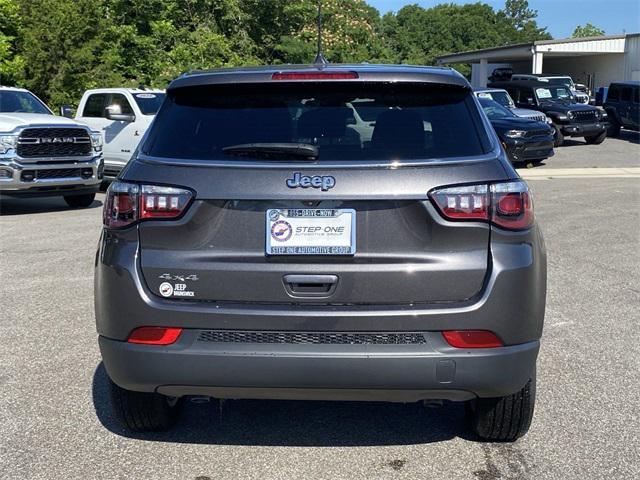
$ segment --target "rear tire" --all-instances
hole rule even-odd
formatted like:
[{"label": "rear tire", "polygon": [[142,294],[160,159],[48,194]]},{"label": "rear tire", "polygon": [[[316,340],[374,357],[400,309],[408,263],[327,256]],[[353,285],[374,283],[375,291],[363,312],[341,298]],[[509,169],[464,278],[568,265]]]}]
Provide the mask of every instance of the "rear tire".
[{"label": "rear tire", "polygon": [[182,399],[172,398],[156,393],[130,391],[120,387],[110,380],[110,390],[113,412],[118,421],[125,429],[136,432],[163,431],[167,430],[175,424],[182,408]]},{"label": "rear tire", "polygon": [[554,126],[555,130],[554,141],[554,147],[561,147],[564,142],[564,136],[560,130],[559,126]]},{"label": "rear tire", "polygon": [[605,131],[601,133],[602,134],[591,136],[587,136],[586,135],[585,140],[587,144],[593,144],[597,145],[603,143],[607,136],[607,132]]},{"label": "rear tire", "polygon": [[76,195],[65,196],[63,197],[68,206],[74,208],[82,208],[90,206],[93,202],[95,198],[95,192],[90,194]]},{"label": "rear tire", "polygon": [[474,433],[482,440],[498,442],[513,442],[527,433],[530,427],[534,411],[536,383],[535,376],[527,382],[524,388],[512,395],[495,398],[481,398],[473,400],[468,403],[468,410]]}]

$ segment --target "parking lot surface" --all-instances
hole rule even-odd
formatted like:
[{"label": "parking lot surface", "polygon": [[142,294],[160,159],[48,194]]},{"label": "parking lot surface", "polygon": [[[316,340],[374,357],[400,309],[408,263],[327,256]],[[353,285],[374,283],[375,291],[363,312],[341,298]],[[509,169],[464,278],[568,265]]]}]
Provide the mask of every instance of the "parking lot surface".
[{"label": "parking lot surface", "polygon": [[626,130],[622,130],[618,139],[608,138],[602,145],[587,145],[582,138],[566,138],[562,147],[554,149],[555,155],[544,161],[534,169],[569,168],[628,167],[640,167],[640,137],[638,133]]},{"label": "parking lot surface", "polygon": [[[538,369],[538,400],[531,432],[515,444],[484,444],[473,441],[465,427],[463,406],[453,403],[429,410],[420,405],[273,401],[226,401],[219,412],[206,402],[188,402],[184,417],[175,430],[165,434],[128,435],[117,426],[109,413],[105,374],[97,346],[93,314],[93,262],[100,229],[102,194],[90,209],[71,210],[59,199],[5,200],[0,210],[0,479],[114,479],[118,478],[189,479],[399,479],[630,479],[639,477],[640,353],[638,328],[640,297],[640,179],[631,175],[617,178],[543,178],[529,181],[535,194],[536,212],[545,235],[549,259],[549,284],[546,323]],[[640,148],[634,135],[618,140],[609,139],[601,146],[572,145],[557,149],[557,155],[540,168],[607,167],[640,167]]]}]

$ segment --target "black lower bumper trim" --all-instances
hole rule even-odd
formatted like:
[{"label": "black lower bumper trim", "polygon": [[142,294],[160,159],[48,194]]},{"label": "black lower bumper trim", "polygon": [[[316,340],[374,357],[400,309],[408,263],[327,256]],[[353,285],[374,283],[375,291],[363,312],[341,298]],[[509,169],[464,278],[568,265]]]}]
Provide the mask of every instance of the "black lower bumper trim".
[{"label": "black lower bumper trim", "polygon": [[197,342],[199,330],[184,331],[177,344],[166,347],[132,344],[100,337],[99,343],[106,370],[113,381],[123,388],[136,391],[155,391],[176,396],[206,394],[222,398],[292,398],[313,400],[374,398],[385,401],[410,401],[433,398],[455,400],[475,397],[494,397],[512,394],[522,388],[533,372],[539,347],[539,341],[491,349],[457,349],[449,346],[439,332],[422,332],[427,340],[425,344],[383,345],[322,345]]},{"label": "black lower bumper trim", "polygon": [[63,196],[81,195],[95,193],[99,192],[99,184],[92,186],[79,186],[33,187],[27,189],[19,190],[0,191],[0,196],[25,198],[40,197]]}]

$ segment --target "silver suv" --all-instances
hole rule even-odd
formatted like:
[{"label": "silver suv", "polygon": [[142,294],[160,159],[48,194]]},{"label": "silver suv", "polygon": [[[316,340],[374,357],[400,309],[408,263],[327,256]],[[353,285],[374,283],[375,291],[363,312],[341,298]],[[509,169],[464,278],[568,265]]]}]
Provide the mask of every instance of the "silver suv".
[{"label": "silver suv", "polygon": [[[95,273],[95,306],[100,349],[110,379],[114,413],[131,430],[166,429],[175,421],[185,395],[206,395],[215,399],[238,398],[414,402],[433,399],[467,402],[474,430],[481,439],[513,441],[528,431],[534,408],[536,363],[545,310],[546,262],[544,243],[534,218],[531,192],[511,166],[466,79],[451,69],[403,66],[333,65],[270,67],[194,72],[172,81],[161,109],[134,157],[108,190]],[[354,109],[367,121],[369,132],[354,128]]]}]

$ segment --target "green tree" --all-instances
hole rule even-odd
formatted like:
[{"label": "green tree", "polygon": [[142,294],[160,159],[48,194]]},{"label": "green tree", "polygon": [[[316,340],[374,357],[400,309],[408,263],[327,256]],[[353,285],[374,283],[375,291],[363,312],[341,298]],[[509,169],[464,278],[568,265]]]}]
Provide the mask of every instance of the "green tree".
[{"label": "green tree", "polygon": [[[399,10],[396,14],[388,13],[382,19],[384,36],[391,51],[395,54],[394,61],[419,64],[434,64],[438,56],[448,53],[492,47],[527,41],[550,38],[544,30],[538,27],[535,21],[536,12],[529,9],[526,0],[507,0],[506,11],[495,11],[491,6],[481,3],[459,5],[455,4],[442,4],[426,9],[416,5],[408,5]],[[459,64],[456,68],[464,74],[470,74],[470,66]]]},{"label": "green tree", "polygon": [[448,53],[482,48],[504,44],[509,40],[510,26],[504,17],[497,14],[489,5],[478,3],[465,5],[441,4],[427,10],[417,5],[410,5],[403,8],[395,14],[388,14],[383,17],[385,38],[395,55],[394,61],[400,63],[425,64],[434,64],[437,56]]},{"label": "green tree", "polygon": [[121,78],[118,73],[101,70],[99,52],[102,47],[100,36],[105,27],[105,10],[102,0],[21,0],[21,12],[23,20],[22,39],[22,55],[24,59],[24,85],[56,107],[62,104],[76,102],[81,92],[87,87],[117,81]]},{"label": "green tree", "polygon": [[19,52],[19,39],[22,28],[22,22],[19,10],[19,6],[15,0],[0,0],[0,85],[13,85],[20,81],[23,77],[24,65],[23,58]]},{"label": "green tree", "polygon": [[122,73],[128,83],[135,83],[161,87],[181,73],[187,70],[260,63],[260,59],[256,55],[258,49],[246,30],[250,17],[243,9],[243,1],[237,0],[107,0],[112,21],[110,26],[105,32],[104,64]]},{"label": "green tree", "polygon": [[516,42],[524,42],[537,40],[552,39],[548,33],[545,28],[538,27],[536,20],[538,12],[529,8],[528,0],[506,0],[504,9],[498,12],[499,15],[504,15],[511,26],[515,31],[510,40]]},{"label": "green tree", "polygon": [[[249,30],[257,45],[264,45],[260,56],[268,63],[309,63],[314,59],[317,48],[317,0],[246,0],[242,3],[251,10],[259,13],[254,17]],[[322,0],[323,45],[325,57],[332,62],[355,62],[383,60],[390,56],[384,49],[379,12],[362,0]]]},{"label": "green tree", "polygon": [[537,17],[537,11],[530,9],[528,4],[528,0],[506,0],[503,12],[516,29],[520,30],[524,28]]},{"label": "green tree", "polygon": [[604,30],[591,24],[592,23],[588,23],[583,26],[579,25],[576,27],[572,35],[573,38],[579,38],[590,37],[601,36],[605,34]]},{"label": "green tree", "polygon": [[[317,0],[0,0],[0,79],[3,83],[22,84],[56,107],[64,103],[76,104],[85,89],[96,87],[145,85],[163,88],[173,78],[187,70],[270,63],[309,63],[316,55]],[[401,62],[433,65],[437,56],[447,53],[547,38],[549,34],[536,23],[536,12],[530,9],[527,0],[507,0],[504,10],[497,11],[485,4],[442,4],[427,9],[414,5],[406,6],[396,13],[388,13],[381,18],[379,12],[363,0],[323,0],[323,40],[325,56],[330,62]],[[468,74],[468,67],[462,66],[461,71]]]}]

